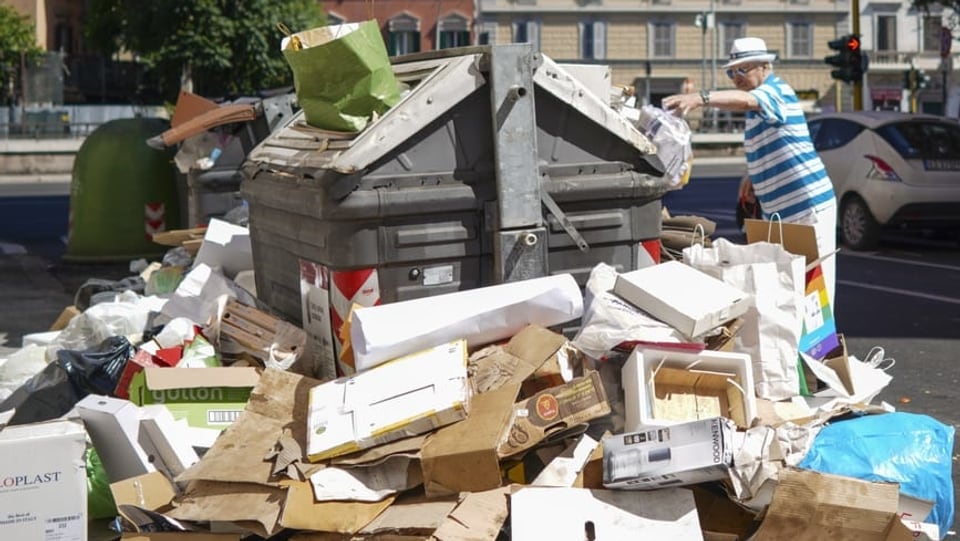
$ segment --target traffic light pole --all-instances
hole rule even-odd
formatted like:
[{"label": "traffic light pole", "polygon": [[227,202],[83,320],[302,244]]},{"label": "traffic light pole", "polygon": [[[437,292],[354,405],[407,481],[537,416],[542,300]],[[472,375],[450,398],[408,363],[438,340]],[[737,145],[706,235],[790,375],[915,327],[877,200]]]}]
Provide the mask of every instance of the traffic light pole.
[{"label": "traffic light pole", "polygon": [[[862,77],[853,82],[853,109],[856,111],[863,111],[863,86]],[[860,36],[860,15],[859,0],[851,0],[852,31],[856,36]]]}]

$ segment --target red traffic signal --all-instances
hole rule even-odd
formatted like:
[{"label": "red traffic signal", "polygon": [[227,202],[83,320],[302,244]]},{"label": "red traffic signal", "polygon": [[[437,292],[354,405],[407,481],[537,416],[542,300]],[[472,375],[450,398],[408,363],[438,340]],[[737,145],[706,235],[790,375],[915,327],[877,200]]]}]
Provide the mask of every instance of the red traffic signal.
[{"label": "red traffic signal", "polygon": [[846,48],[851,51],[858,51],[860,48],[860,38],[855,35],[850,35],[846,41]]},{"label": "red traffic signal", "polygon": [[855,34],[849,34],[828,42],[829,48],[838,53],[824,58],[825,63],[836,68],[830,72],[833,79],[851,83],[861,81],[863,76],[867,69],[867,58],[862,53],[860,36]]}]

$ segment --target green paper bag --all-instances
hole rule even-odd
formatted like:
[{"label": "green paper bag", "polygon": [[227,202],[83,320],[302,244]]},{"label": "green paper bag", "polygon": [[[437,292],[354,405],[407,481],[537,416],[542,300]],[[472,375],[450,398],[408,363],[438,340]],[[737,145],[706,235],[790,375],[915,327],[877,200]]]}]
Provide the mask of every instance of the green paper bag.
[{"label": "green paper bag", "polygon": [[323,129],[347,132],[360,132],[376,113],[380,115],[398,102],[400,97],[400,87],[394,75],[383,39],[376,21],[369,21],[320,27],[296,33],[286,37],[281,46],[283,54],[293,71],[296,94],[308,124]]}]

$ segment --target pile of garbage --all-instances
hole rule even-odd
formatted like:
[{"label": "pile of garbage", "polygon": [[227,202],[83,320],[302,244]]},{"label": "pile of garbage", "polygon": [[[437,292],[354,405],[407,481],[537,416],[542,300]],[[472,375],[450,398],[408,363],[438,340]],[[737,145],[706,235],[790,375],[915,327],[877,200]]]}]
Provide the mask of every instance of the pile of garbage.
[{"label": "pile of garbage", "polygon": [[[569,273],[370,307],[355,306],[339,328],[339,377],[322,378],[305,328],[276,316],[256,298],[247,228],[216,219],[207,228],[171,233],[175,245],[160,262],[141,262],[138,274],[120,282],[90,281],[50,331],[24,337],[24,346],[0,364],[0,539],[85,539],[88,520],[108,518],[118,539],[389,539],[482,540],[671,538],[688,540],[841,539],[941,539],[953,522],[952,429],[924,415],[902,413],[873,400],[890,381],[891,362],[879,351],[860,359],[848,352],[834,324],[816,268],[798,267],[787,242],[734,245],[723,239],[691,245],[667,260],[622,273],[603,263],[593,268],[584,291]],[[762,250],[771,279],[763,286],[759,266],[737,285],[728,259],[717,257],[717,250]]]}]

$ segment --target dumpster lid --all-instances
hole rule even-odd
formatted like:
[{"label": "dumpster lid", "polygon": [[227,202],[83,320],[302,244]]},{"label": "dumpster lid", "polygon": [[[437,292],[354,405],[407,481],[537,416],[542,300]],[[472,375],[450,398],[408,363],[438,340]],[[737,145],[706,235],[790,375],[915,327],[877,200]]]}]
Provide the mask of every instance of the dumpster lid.
[{"label": "dumpster lid", "polygon": [[[408,55],[394,59],[393,69],[398,80],[415,86],[381,117],[373,119],[363,131],[353,134],[324,130],[307,125],[302,111],[294,115],[285,126],[277,130],[249,154],[248,161],[297,168],[331,169],[346,175],[360,172],[396,148],[487,83],[483,68],[493,46],[452,49],[453,54],[437,52],[421,55]],[[642,133],[579,80],[547,56],[539,53],[540,64],[535,71],[533,79],[535,85],[576,110],[634,148],[641,154],[657,154],[656,146]]]}]

